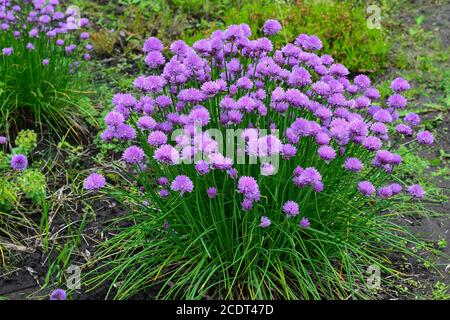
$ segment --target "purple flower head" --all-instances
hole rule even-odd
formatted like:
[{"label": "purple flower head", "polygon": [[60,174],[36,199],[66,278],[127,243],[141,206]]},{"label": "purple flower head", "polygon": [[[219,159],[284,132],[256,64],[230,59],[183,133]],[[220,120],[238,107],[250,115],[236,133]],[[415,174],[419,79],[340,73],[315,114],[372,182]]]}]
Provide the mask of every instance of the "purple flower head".
[{"label": "purple flower head", "polygon": [[267,36],[274,35],[278,33],[281,29],[282,27],[278,20],[270,19],[268,20],[266,20],[263,28],[264,34]]},{"label": "purple flower head", "polygon": [[397,183],[391,183],[389,187],[391,188],[393,195],[399,194],[402,190],[403,189],[401,185]]},{"label": "purple flower head", "polygon": [[169,182],[169,179],[166,177],[159,177],[157,180],[158,185],[163,186],[167,186]]},{"label": "purple flower head", "polygon": [[269,218],[265,216],[262,216],[260,222],[259,226],[262,228],[266,228],[270,226],[271,224],[271,222]]},{"label": "purple flower head", "polygon": [[88,32],[82,32],[80,35],[80,39],[82,40],[86,40],[89,39],[90,36]]},{"label": "purple flower head", "polygon": [[413,130],[408,125],[402,124],[398,124],[396,127],[396,131],[401,134],[404,135],[411,136],[413,134]]},{"label": "purple flower head", "polygon": [[143,48],[143,52],[148,53],[154,51],[161,51],[163,50],[163,46],[160,40],[155,37],[151,37],[145,41]]},{"label": "purple flower head", "polygon": [[167,198],[170,194],[170,192],[166,189],[163,189],[159,190],[159,196],[162,198]]},{"label": "purple flower head", "polygon": [[200,160],[195,166],[196,171],[201,175],[205,175],[205,174],[209,173],[210,170],[209,165],[206,161],[202,160]]},{"label": "purple flower head", "polygon": [[213,187],[211,187],[207,189],[207,194],[209,198],[214,198],[216,197],[218,192],[217,193],[217,188]]},{"label": "purple flower head", "polygon": [[400,92],[405,91],[410,89],[410,85],[409,85],[408,81],[400,77],[394,79],[391,84],[391,88],[396,92]]},{"label": "purple flower head", "polygon": [[138,127],[142,130],[151,130],[155,128],[157,124],[155,120],[152,117],[148,116],[142,116],[144,117],[140,117],[137,122]]},{"label": "purple flower head", "polygon": [[387,105],[392,108],[398,109],[402,109],[406,107],[407,103],[407,99],[403,96],[399,94],[394,94],[390,96],[387,101]]},{"label": "purple flower head", "polygon": [[359,172],[362,170],[363,166],[362,162],[357,158],[349,158],[345,160],[344,165],[345,170],[355,172]]},{"label": "purple flower head", "polygon": [[253,204],[254,204],[253,200],[246,198],[242,201],[242,206],[243,210],[247,212],[251,210],[253,208]]},{"label": "purple flower head", "polygon": [[10,162],[11,168],[17,171],[21,171],[26,169],[28,166],[28,161],[25,155],[19,154],[13,156]]},{"label": "purple flower head", "polygon": [[0,136],[0,145],[3,145],[7,143],[7,138],[3,136]]},{"label": "purple flower head", "polygon": [[389,198],[393,196],[394,195],[390,185],[386,186],[384,186],[378,189],[377,192],[378,196],[382,198]]},{"label": "purple flower head", "polygon": [[9,48],[3,48],[2,50],[2,54],[5,56],[10,56],[14,51],[15,50],[11,47],[7,47]]},{"label": "purple flower head", "polygon": [[288,217],[291,216],[297,216],[299,212],[299,206],[296,202],[292,201],[287,201],[283,206],[283,211]]},{"label": "purple flower head", "polygon": [[291,144],[284,144],[282,148],[281,153],[282,157],[287,160],[295,156],[297,152],[297,148]]},{"label": "purple flower head", "polygon": [[318,152],[319,155],[324,161],[328,162],[333,160],[336,156],[336,152],[332,147],[327,145],[322,145],[324,146],[319,147]]},{"label": "purple flower head", "polygon": [[416,126],[420,124],[421,121],[420,116],[415,113],[408,113],[404,118],[404,119],[408,124],[412,126]]},{"label": "purple flower head", "polygon": [[123,153],[122,158],[126,163],[131,164],[137,164],[143,161],[145,154],[143,150],[139,147],[135,146],[131,146],[126,149]]},{"label": "purple flower head", "polygon": [[426,130],[418,132],[418,133],[416,138],[419,144],[424,145],[429,145],[433,143],[434,142],[434,138],[431,132],[430,132]]},{"label": "purple flower head", "polygon": [[168,144],[165,144],[156,149],[154,153],[154,158],[158,161],[165,164],[174,165],[179,163],[180,157],[179,152],[172,146]]},{"label": "purple flower head", "polygon": [[417,184],[416,184],[414,185],[413,185],[408,188],[408,192],[411,196],[415,198],[419,198],[419,199],[424,197],[425,193],[425,192],[421,186]]},{"label": "purple flower head", "polygon": [[259,187],[256,181],[253,177],[247,176],[243,176],[239,178],[238,183],[238,192],[244,195],[246,198],[251,199],[259,198]]},{"label": "purple flower head", "polygon": [[300,227],[304,229],[306,229],[310,227],[310,222],[308,218],[304,217],[303,217],[300,222]]},{"label": "purple flower head", "polygon": [[184,175],[178,175],[172,182],[170,188],[174,191],[180,192],[181,196],[182,195],[187,192],[188,193],[192,192],[194,188],[194,186],[192,180],[188,177]]},{"label": "purple flower head", "polygon": [[102,188],[106,185],[106,181],[104,177],[100,174],[96,173],[91,173],[84,181],[84,189],[87,190],[98,190]]},{"label": "purple flower head", "polygon": [[161,52],[157,51],[152,51],[148,53],[145,59],[145,62],[150,69],[154,69],[164,65],[165,61],[166,61],[164,57]]},{"label": "purple flower head", "polygon": [[376,191],[374,186],[373,185],[373,184],[368,181],[362,181],[358,183],[358,189],[363,195],[367,196],[371,196]]},{"label": "purple flower head", "polygon": [[371,86],[371,82],[369,78],[365,75],[357,75],[354,79],[354,83],[358,88],[362,89],[366,89]]},{"label": "purple flower head", "polygon": [[67,296],[66,291],[62,289],[56,289],[52,291],[50,295],[50,300],[66,300]]},{"label": "purple flower head", "polygon": [[164,144],[166,144],[168,139],[166,134],[164,132],[157,130],[153,131],[152,131],[148,137],[148,140],[147,140],[150,145],[154,147],[158,147]]}]

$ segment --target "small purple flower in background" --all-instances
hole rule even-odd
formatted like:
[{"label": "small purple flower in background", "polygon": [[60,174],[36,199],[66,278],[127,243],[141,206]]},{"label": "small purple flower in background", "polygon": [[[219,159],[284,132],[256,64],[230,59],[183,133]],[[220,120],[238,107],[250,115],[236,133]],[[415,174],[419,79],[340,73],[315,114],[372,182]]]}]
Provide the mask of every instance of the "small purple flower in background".
[{"label": "small purple flower in background", "polygon": [[420,131],[417,135],[417,137],[416,137],[419,144],[425,145],[429,145],[433,143],[434,142],[434,138],[431,132],[424,130],[425,131]]},{"label": "small purple flower in background", "polygon": [[169,183],[169,179],[166,177],[159,177],[157,180],[158,185],[163,186],[167,186]]},{"label": "small purple flower in background", "polygon": [[163,224],[163,228],[166,230],[170,228],[170,225],[168,221],[166,219]]},{"label": "small purple flower in background", "polygon": [[33,51],[35,49],[34,45],[31,43],[27,43],[26,48],[28,49],[26,50]]},{"label": "small purple flower in background", "polygon": [[0,136],[0,145],[3,145],[7,143],[7,138],[3,136]]},{"label": "small purple flower in background", "polygon": [[247,212],[251,210],[253,206],[253,201],[247,198],[245,198],[242,202],[242,206],[243,210]]},{"label": "small purple flower in background", "polygon": [[67,295],[65,290],[61,289],[56,289],[52,291],[50,295],[50,300],[65,300],[67,299]]},{"label": "small purple flower in background", "polygon": [[268,19],[270,20],[266,20],[263,28],[264,34],[267,36],[274,35],[278,33],[281,29],[282,27],[279,21],[274,19]]},{"label": "small purple flower in background", "polygon": [[209,166],[209,165],[206,161],[202,160],[200,160],[195,166],[196,171],[201,175],[204,175],[208,173],[210,169]]},{"label": "small purple flower in background", "polygon": [[161,189],[159,192],[159,194],[161,198],[165,198],[169,196],[170,194],[170,192],[166,189]]},{"label": "small purple flower in background", "polygon": [[367,181],[362,181],[358,183],[358,189],[362,194],[366,196],[370,196],[375,193],[376,190],[372,183],[371,183]]},{"label": "small purple flower in background", "polygon": [[306,229],[310,227],[310,222],[308,218],[304,217],[303,217],[300,222],[300,227],[304,229]]},{"label": "small purple flower in background", "polygon": [[87,32],[82,32],[80,35],[80,39],[82,40],[86,40],[89,39],[89,33]]},{"label": "small purple flower in background", "polygon": [[122,158],[126,163],[131,164],[135,164],[140,163],[144,159],[145,155],[144,151],[139,147],[135,146],[131,146],[126,149],[123,153]]},{"label": "small purple flower in background", "polygon": [[47,65],[48,65],[50,61],[48,60],[50,59],[43,59],[42,61],[42,65],[46,66]]},{"label": "small purple flower in background", "polygon": [[408,193],[415,198],[417,198],[419,199],[424,197],[425,193],[425,192],[421,186],[417,184],[413,185],[408,188]]},{"label": "small purple flower in background", "polygon": [[270,226],[271,224],[271,223],[270,219],[266,216],[262,216],[260,222],[259,226],[262,228],[266,228]]},{"label": "small purple flower in background", "polygon": [[84,181],[84,189],[89,190],[98,190],[102,188],[106,185],[106,179],[100,174],[97,173],[93,173],[87,177]]},{"label": "small purple flower in background", "polygon": [[212,187],[211,187],[207,189],[207,193],[209,198],[214,198],[216,197],[218,192],[217,189],[218,188]]},{"label": "small purple flower in background", "polygon": [[152,38],[147,39],[145,43],[144,42],[143,50],[146,54],[147,53],[154,51],[161,51],[163,50],[163,46],[160,40],[154,37],[150,37]]},{"label": "small purple flower in background", "polygon": [[17,171],[21,171],[26,169],[28,165],[28,161],[26,157],[27,156],[21,155],[23,154],[19,154],[13,156],[10,163],[12,169],[16,170]]},{"label": "small purple flower in background", "polygon": [[256,181],[253,177],[247,176],[243,176],[239,178],[238,183],[238,192],[244,195],[246,198],[251,199],[255,198],[255,196],[259,195],[259,187]]},{"label": "small purple flower in background", "polygon": [[182,195],[187,192],[189,193],[193,191],[194,187],[192,180],[188,177],[184,175],[179,175],[172,181],[171,186],[170,185],[171,190],[180,192],[181,196]]},{"label": "small purple flower in background", "polygon": [[261,175],[266,176],[268,176],[273,175],[276,169],[275,168],[272,164],[267,163],[263,163],[261,166]]},{"label": "small purple flower in background", "polygon": [[151,146],[155,147],[158,147],[164,144],[166,144],[168,139],[165,133],[161,131],[157,130],[153,131],[152,131],[148,137],[147,143],[148,142]]},{"label": "small purple flower in background", "polygon": [[405,121],[412,126],[415,126],[419,125],[421,121],[420,116],[415,113],[408,113],[404,118]]},{"label": "small purple flower in background", "polygon": [[291,201],[287,201],[283,206],[283,211],[288,217],[291,216],[297,216],[299,212],[299,207],[297,203],[293,201],[289,200]]},{"label": "small purple flower in background", "polygon": [[11,47],[7,47],[9,48],[3,48],[2,50],[2,54],[5,56],[10,56],[14,51],[15,50]]},{"label": "small purple flower in background", "polygon": [[392,81],[391,85],[391,89],[392,89],[396,92],[400,92],[405,91],[410,89],[410,85],[409,85],[408,81],[400,77],[398,77]]}]

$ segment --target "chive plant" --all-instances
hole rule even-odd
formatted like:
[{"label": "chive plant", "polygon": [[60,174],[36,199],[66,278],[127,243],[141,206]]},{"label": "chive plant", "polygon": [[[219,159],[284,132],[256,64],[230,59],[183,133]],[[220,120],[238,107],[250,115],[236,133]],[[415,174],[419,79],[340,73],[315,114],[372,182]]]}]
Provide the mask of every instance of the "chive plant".
[{"label": "chive plant", "polygon": [[347,298],[373,297],[376,293],[368,284],[367,268],[379,268],[384,275],[399,274],[388,262],[392,250],[412,254],[404,242],[418,242],[395,222],[395,204],[425,197],[420,185],[405,185],[395,171],[403,161],[393,142],[408,136],[408,143],[429,144],[434,141],[431,132],[418,130],[419,116],[413,113],[401,118],[397,110],[406,108],[407,100],[401,93],[410,87],[406,80],[398,78],[391,83],[392,93],[386,101],[381,101],[379,92],[365,74],[350,78],[348,69],[321,51],[322,43],[317,36],[302,34],[293,42],[274,50],[272,40],[282,28],[277,20],[268,20],[264,27],[265,38],[251,39],[251,29],[245,24],[231,26],[189,46],[179,39],[170,45],[170,57],[164,56],[162,43],[156,38],[147,39],[144,46],[149,73],[135,79],[135,92],[116,94],[113,99],[114,110],[105,117],[107,128],[102,134],[104,142],[122,145],[124,149],[120,167],[130,188],[119,188],[107,184],[103,175],[95,173],[85,179],[85,189],[93,191],[101,189],[131,208],[128,227],[116,230],[114,236],[101,245],[96,261],[98,265],[85,281],[86,285],[95,287],[104,282],[112,283],[107,296],[124,300],[151,286],[157,298],[294,299]]},{"label": "chive plant", "polygon": [[0,0],[0,111],[2,118],[0,125],[8,132],[10,127],[20,127],[19,118],[28,125],[32,123],[56,131],[71,129],[78,134],[83,129],[82,118],[85,111],[80,100],[86,90],[86,81],[85,61],[91,58],[89,52],[93,47],[87,42],[90,34],[83,30],[88,26],[88,19],[80,18],[77,10],[71,8],[63,12],[58,0],[48,0],[18,1]]}]

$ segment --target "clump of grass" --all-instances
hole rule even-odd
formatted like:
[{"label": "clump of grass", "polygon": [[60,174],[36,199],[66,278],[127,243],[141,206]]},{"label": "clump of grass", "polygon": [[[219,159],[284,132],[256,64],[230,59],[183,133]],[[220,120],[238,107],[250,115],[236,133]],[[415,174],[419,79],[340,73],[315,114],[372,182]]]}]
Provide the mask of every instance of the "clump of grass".
[{"label": "clump of grass", "polygon": [[[318,37],[302,34],[293,42],[279,48],[275,45],[283,34],[279,21],[266,21],[263,27],[265,38],[250,38],[250,28],[247,24],[233,25],[189,46],[179,39],[170,46],[171,57],[162,57],[163,46],[157,38],[149,38],[143,46],[150,75],[138,77],[134,83],[137,93],[118,93],[113,98],[114,110],[105,116],[106,129],[101,136],[105,142],[118,144],[124,150],[119,170],[125,187],[106,186],[105,192],[132,208],[126,228],[117,228],[116,235],[100,246],[96,261],[100,264],[83,282],[89,287],[112,281],[108,296],[120,299],[128,298],[151,286],[157,289],[157,298],[291,299],[350,298],[376,297],[376,293],[368,282],[367,270],[377,268],[386,276],[400,276],[389,259],[393,251],[415,256],[408,243],[420,248],[422,244],[396,222],[398,204],[413,203],[412,199],[425,197],[422,187],[403,181],[397,173],[403,158],[398,152],[398,140],[405,136],[413,137],[407,144],[416,146],[434,142],[431,132],[417,130],[421,119],[416,113],[400,117],[398,110],[405,108],[407,101],[402,95],[411,85],[400,77],[391,82],[389,98],[382,102],[379,92],[365,74],[350,78],[348,69],[320,51],[324,46]],[[105,187],[105,177],[95,173],[85,179],[85,189],[92,191]]]},{"label": "clump of grass", "polygon": [[36,2],[9,1],[0,8],[0,49],[2,53],[0,57],[0,112],[2,119],[0,129],[17,132],[20,127],[32,126],[36,125],[60,133],[69,130],[76,137],[86,131],[83,119],[90,111],[90,107],[84,102],[88,80],[85,65],[85,60],[90,60],[90,52],[91,48],[87,41],[89,34],[83,30],[88,24],[87,19],[77,17],[78,13],[72,10],[62,14],[60,5],[44,4]]}]

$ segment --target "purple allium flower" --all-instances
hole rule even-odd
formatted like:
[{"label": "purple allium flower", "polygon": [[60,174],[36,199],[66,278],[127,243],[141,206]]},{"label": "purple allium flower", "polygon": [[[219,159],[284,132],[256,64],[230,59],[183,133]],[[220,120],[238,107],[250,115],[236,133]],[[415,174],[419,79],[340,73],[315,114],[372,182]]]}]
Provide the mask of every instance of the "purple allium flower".
[{"label": "purple allium flower", "polygon": [[371,87],[366,90],[364,94],[365,94],[366,97],[372,100],[378,100],[380,98],[380,94],[378,89]]},{"label": "purple allium flower", "polygon": [[417,184],[413,185],[408,188],[408,193],[415,198],[419,198],[419,199],[424,197],[425,193],[425,192],[421,186]]},{"label": "purple allium flower", "polygon": [[382,109],[380,109],[374,113],[373,118],[377,121],[378,121],[382,123],[389,123],[393,121],[393,119],[391,114],[389,111]]},{"label": "purple allium flower", "polygon": [[349,158],[345,160],[344,166],[345,170],[351,171],[354,172],[359,172],[362,170],[363,166],[362,162],[357,158]]},{"label": "purple allium flower", "polygon": [[89,190],[98,190],[102,188],[106,185],[106,181],[104,177],[100,174],[96,173],[91,173],[84,181],[84,189]]},{"label": "purple allium flower", "polygon": [[410,89],[410,85],[409,85],[408,81],[400,77],[394,79],[391,84],[391,88],[396,92],[400,92],[405,91]]},{"label": "purple allium flower", "polygon": [[259,187],[256,181],[253,177],[247,176],[243,176],[239,178],[238,183],[238,192],[244,195],[246,198],[251,199],[259,198],[260,193],[259,191]]},{"label": "purple allium flower", "polygon": [[260,222],[259,226],[262,228],[266,228],[270,226],[271,224],[271,223],[270,219],[266,216],[262,216]]},{"label": "purple allium flower", "polygon": [[50,59],[43,59],[42,61],[42,65],[46,66],[47,65],[48,65],[50,61],[48,60]]},{"label": "purple allium flower", "polygon": [[152,51],[148,53],[145,59],[145,62],[150,69],[154,69],[159,67],[160,66],[164,65],[165,61],[166,61],[164,57],[161,52],[157,51]]},{"label": "purple allium flower", "polygon": [[403,189],[401,185],[397,183],[393,183],[388,186],[391,188],[393,195],[399,194],[402,190]]},{"label": "purple allium flower", "polygon": [[26,169],[28,166],[28,161],[25,155],[19,154],[13,156],[10,162],[11,168],[17,171],[21,171]]},{"label": "purple allium flower", "polygon": [[365,75],[357,75],[354,79],[354,83],[358,88],[362,89],[366,89],[366,88],[370,87],[371,83],[370,78]]},{"label": "purple allium flower", "polygon": [[379,197],[384,198],[388,198],[393,196],[394,195],[390,185],[386,186],[384,186],[378,189],[377,193]]},{"label": "purple allium flower", "polygon": [[170,225],[168,221],[166,219],[163,224],[163,228],[166,230],[170,228]]},{"label": "purple allium flower", "polygon": [[208,173],[210,169],[209,170],[209,165],[206,161],[202,160],[200,160],[195,166],[196,171],[201,175],[204,175]]},{"label": "purple allium flower", "polygon": [[429,145],[433,143],[434,139],[432,133],[426,130],[418,132],[418,133],[416,138],[419,144],[425,145]]},{"label": "purple allium flower", "polygon": [[148,116],[142,116],[144,117],[140,117],[137,122],[138,127],[142,130],[151,130],[155,128],[157,124],[155,120],[152,117]]},{"label": "purple allium flower", "polygon": [[301,170],[300,174],[297,175],[294,169],[294,180],[293,178],[294,184],[298,187],[303,187],[309,184],[310,185],[314,186],[315,183],[319,188],[320,186],[321,185],[316,183],[322,180],[322,178],[319,172],[314,167],[310,167],[303,170]]},{"label": "purple allium flower", "polygon": [[297,152],[297,148],[291,144],[284,144],[282,148],[281,153],[282,157],[287,160],[295,156]]},{"label": "purple allium flower", "polygon": [[169,182],[169,179],[166,177],[159,177],[157,180],[158,185],[163,186],[167,186]]},{"label": "purple allium flower", "polygon": [[168,144],[165,144],[156,149],[154,153],[154,158],[158,161],[165,164],[174,165],[179,163],[180,157],[179,152],[172,146]]},{"label": "purple allium flower", "polygon": [[319,155],[323,160],[328,162],[333,160],[336,156],[336,152],[332,147],[327,145],[322,145],[324,146],[319,147],[318,152]]},{"label": "purple allium flower", "polygon": [[7,143],[7,138],[3,136],[0,136],[0,145],[3,145]]},{"label": "purple allium flower", "polygon": [[66,300],[67,296],[66,291],[62,289],[56,289],[52,291],[50,295],[50,300]]},{"label": "purple allium flower", "polygon": [[188,177],[184,175],[178,175],[172,182],[170,188],[174,191],[178,191],[182,195],[187,192],[189,193],[193,191],[194,187],[192,180]]},{"label": "purple allium flower", "polygon": [[157,130],[153,131],[152,131],[148,137],[148,140],[147,140],[150,145],[154,147],[158,147],[164,144],[166,144],[168,139],[165,133],[161,131]]},{"label": "purple allium flower", "polygon": [[283,206],[283,212],[288,216],[297,216],[299,212],[299,207],[297,203],[293,201],[289,200],[291,201],[287,201]]},{"label": "purple allium flower", "polygon": [[320,132],[316,134],[316,143],[320,145],[326,145],[330,142],[331,138],[324,132]]},{"label": "purple allium flower", "polygon": [[248,212],[249,211],[253,208],[253,204],[254,204],[253,200],[246,198],[245,197],[241,204],[244,211]]},{"label": "purple allium flower", "polygon": [[143,48],[143,52],[148,53],[152,51],[161,51],[163,50],[163,46],[160,40],[155,37],[151,37],[145,41]]},{"label": "purple allium flower", "polygon": [[278,20],[270,19],[268,20],[266,20],[263,28],[264,34],[267,36],[274,35],[278,33],[280,31],[282,27]]},{"label": "purple allium flower", "polygon": [[218,192],[217,193],[217,188],[213,187],[211,187],[207,189],[207,194],[209,198],[214,198],[216,197]]},{"label": "purple allium flower", "polygon": [[367,196],[371,196],[376,190],[372,183],[371,183],[368,181],[362,181],[358,183],[358,189],[363,195]]},{"label": "purple allium flower", "polygon": [[413,130],[408,125],[402,124],[398,124],[396,127],[396,131],[401,134],[409,136],[413,134]]},{"label": "purple allium flower", "polygon": [[408,113],[404,118],[404,119],[408,124],[412,126],[416,126],[420,124],[421,121],[420,116],[415,113]]},{"label": "purple allium flower", "polygon": [[390,96],[387,101],[387,105],[392,108],[399,109],[405,108],[407,104],[407,99],[403,96],[399,94],[394,94]]},{"label": "purple allium flower", "polygon": [[126,148],[122,155],[122,158],[126,163],[131,164],[136,164],[142,162],[144,158],[145,154],[143,150],[140,147],[134,146],[133,146]]},{"label": "purple allium flower", "polygon": [[82,32],[80,35],[80,39],[82,40],[86,40],[89,39],[90,36],[88,32]]},{"label": "purple allium flower", "polygon": [[31,43],[27,43],[26,48],[31,51],[35,49],[34,45]]},{"label": "purple allium flower", "polygon": [[2,50],[2,54],[5,56],[10,56],[14,51],[15,50],[11,47],[7,47],[9,48],[3,48]]},{"label": "purple allium flower", "polygon": [[159,193],[158,191],[160,197],[163,198],[167,198],[170,194],[170,192],[166,189],[161,189],[160,191],[159,189]]},{"label": "purple allium flower", "polygon": [[310,222],[308,218],[304,217],[303,217],[300,222],[300,227],[304,229],[306,229],[310,227]]}]

